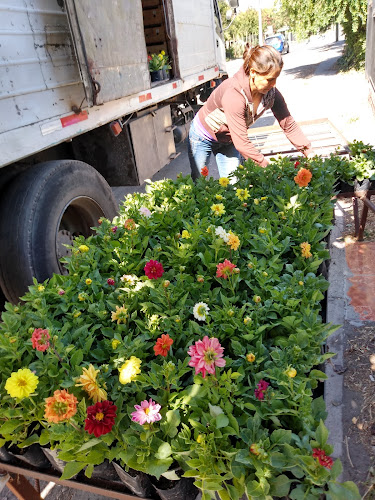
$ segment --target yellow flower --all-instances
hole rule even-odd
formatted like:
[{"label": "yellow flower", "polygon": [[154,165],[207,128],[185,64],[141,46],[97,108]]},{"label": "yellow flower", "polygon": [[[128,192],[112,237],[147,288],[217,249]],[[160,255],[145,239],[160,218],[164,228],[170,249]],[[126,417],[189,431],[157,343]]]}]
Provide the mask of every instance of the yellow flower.
[{"label": "yellow flower", "polygon": [[43,290],[44,292],[45,287],[42,285],[38,285],[38,291],[42,292]]},{"label": "yellow flower", "polygon": [[116,306],[116,311],[112,311],[111,313],[111,317],[112,321],[117,321],[117,324],[126,323],[127,318],[129,317],[128,310],[125,306]]},{"label": "yellow flower", "polygon": [[211,207],[212,212],[213,211],[215,216],[219,216],[224,214],[225,213],[225,209],[223,204],[221,203],[217,204],[213,204]]},{"label": "yellow flower", "polygon": [[127,384],[131,382],[135,379],[137,375],[141,373],[140,366],[142,362],[140,359],[134,356],[132,356],[121,366],[120,371],[119,380],[121,384]]},{"label": "yellow flower", "polygon": [[262,234],[264,234],[268,231],[264,228],[260,227],[259,230],[259,232]]},{"label": "yellow flower", "polygon": [[253,201],[255,205],[259,205],[259,199],[255,198]]},{"label": "yellow flower", "polygon": [[85,300],[85,296],[81,294],[78,294],[78,300],[80,301],[84,301]]},{"label": "yellow flower", "polygon": [[201,434],[199,434],[196,439],[197,443],[200,444],[203,442],[204,438],[205,437]]},{"label": "yellow flower", "polygon": [[92,283],[92,281],[89,277],[87,280],[86,278],[86,282],[85,280],[86,285],[91,285]]},{"label": "yellow flower", "polygon": [[254,362],[256,358],[254,354],[252,353],[248,353],[246,356],[246,358],[249,363],[253,363]]},{"label": "yellow flower", "polygon": [[114,350],[122,343],[117,339],[113,339],[111,345],[112,343],[112,349],[114,349]]},{"label": "yellow flower", "polygon": [[233,250],[237,250],[240,244],[240,242],[239,237],[234,234],[231,232],[230,231],[228,238],[227,245]]},{"label": "yellow flower", "polygon": [[23,398],[27,397],[34,392],[38,384],[38,378],[30,369],[26,368],[22,368],[17,371],[12,373],[10,377],[6,381],[5,388],[9,395],[14,398]]},{"label": "yellow flower", "polygon": [[263,201],[267,200],[267,197],[265,196],[263,197],[261,197],[261,201]]},{"label": "yellow flower", "polygon": [[311,246],[308,242],[304,242],[300,244],[302,257],[307,258],[313,257],[310,251],[311,250]]},{"label": "yellow flower", "polygon": [[78,248],[80,252],[84,253],[89,251],[89,247],[86,245],[80,245]]},{"label": "yellow flower", "polygon": [[221,177],[219,180],[219,182],[222,187],[226,187],[228,186],[230,182],[228,178],[224,177]]},{"label": "yellow flower", "polygon": [[181,237],[185,239],[189,239],[191,237],[190,233],[186,230],[183,230],[181,234]]},{"label": "yellow flower", "polygon": [[82,368],[82,374],[77,380],[76,387],[82,387],[83,389],[95,403],[107,400],[107,394],[105,390],[101,388],[99,384],[96,379],[98,374],[100,370],[95,370],[94,366],[90,363],[89,368]]},{"label": "yellow flower", "polygon": [[219,201],[223,200],[223,196],[219,194],[217,194],[216,193],[215,198]]},{"label": "yellow flower", "polygon": [[77,311],[73,314],[74,318],[78,318],[81,314],[81,312],[79,311]]},{"label": "yellow flower", "polygon": [[295,368],[291,368],[286,372],[288,376],[288,377],[293,378],[296,376],[297,372]]},{"label": "yellow flower", "polygon": [[165,51],[163,49],[161,52],[161,55],[165,56],[163,55],[165,55]]},{"label": "yellow flower", "polygon": [[299,281],[298,283],[301,287],[302,285],[303,287],[304,283],[303,281]]},{"label": "yellow flower", "polygon": [[241,163],[238,168],[240,169],[244,169],[244,167]]},{"label": "yellow flower", "polygon": [[257,295],[256,294],[253,298],[253,301],[256,303],[260,303],[261,301],[261,297]]},{"label": "yellow flower", "polygon": [[248,316],[247,315],[244,319],[244,324],[247,325],[247,324],[252,322],[252,319]]},{"label": "yellow flower", "polygon": [[160,53],[158,56],[161,61],[163,59],[163,55]]},{"label": "yellow flower", "polygon": [[244,189],[237,189],[236,191],[236,195],[241,201],[245,201],[249,196],[248,190],[246,188]]}]

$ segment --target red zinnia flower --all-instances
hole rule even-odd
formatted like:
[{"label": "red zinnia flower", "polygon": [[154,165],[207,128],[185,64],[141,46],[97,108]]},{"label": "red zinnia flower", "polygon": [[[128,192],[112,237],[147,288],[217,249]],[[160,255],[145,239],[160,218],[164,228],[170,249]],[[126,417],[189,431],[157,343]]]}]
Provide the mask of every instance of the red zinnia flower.
[{"label": "red zinnia flower", "polygon": [[107,281],[108,285],[113,286],[115,285],[115,280],[112,278],[108,278]]},{"label": "red zinnia flower", "polygon": [[155,260],[151,260],[145,265],[144,269],[146,276],[150,279],[155,279],[159,278],[163,275],[164,271],[163,267],[161,263]]},{"label": "red zinnia flower", "polygon": [[49,347],[49,341],[50,337],[49,333],[47,329],[43,329],[39,328],[34,330],[31,337],[32,343],[32,347],[37,349],[38,351],[42,351],[42,352],[46,351]]},{"label": "red zinnia flower", "polygon": [[331,469],[333,465],[333,461],[331,457],[327,456],[324,450],[318,448],[314,448],[313,451],[313,458],[317,458],[320,464],[328,469]]},{"label": "red zinnia flower", "polygon": [[207,177],[209,175],[209,171],[207,167],[208,166],[204,166],[201,170],[201,174],[203,177]]},{"label": "red zinnia flower", "polygon": [[170,338],[168,334],[162,334],[162,336],[161,337],[157,339],[156,343],[153,348],[156,356],[159,355],[166,357],[169,351],[171,346],[173,343],[173,339]]},{"label": "red zinnia flower", "polygon": [[87,407],[87,417],[85,420],[85,429],[89,434],[93,434],[97,437],[99,437],[110,432],[115,422],[117,407],[113,402],[106,400],[107,401],[98,402],[94,405]]},{"label": "red zinnia flower", "polygon": [[297,168],[300,164],[299,160],[298,162],[297,160],[294,164],[294,168]]},{"label": "red zinnia flower", "polygon": [[217,268],[216,277],[222,277],[226,280],[230,274],[231,275],[233,271],[236,267],[236,265],[231,263],[228,259],[225,259],[223,263],[221,263],[217,264]]},{"label": "red zinnia flower", "polygon": [[259,400],[264,400],[264,396],[267,389],[269,385],[270,384],[262,379],[257,385],[257,389],[255,389],[254,393],[256,398]]}]

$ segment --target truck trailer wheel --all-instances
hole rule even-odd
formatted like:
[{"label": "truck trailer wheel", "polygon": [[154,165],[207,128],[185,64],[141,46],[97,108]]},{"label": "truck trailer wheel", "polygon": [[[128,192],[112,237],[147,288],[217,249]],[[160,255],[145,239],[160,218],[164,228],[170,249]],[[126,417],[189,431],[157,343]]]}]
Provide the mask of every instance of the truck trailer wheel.
[{"label": "truck trailer wheel", "polygon": [[86,237],[93,233],[90,227],[97,226],[98,217],[114,218],[117,211],[117,205],[109,186],[103,177],[93,168],[87,164],[76,160],[58,160],[39,164],[16,177],[3,194],[0,204],[0,285],[7,300],[15,304],[26,291],[34,276],[40,282],[52,276],[53,273],[64,274],[64,267],[59,260],[71,252],[64,245],[72,242],[74,236],[82,235]]}]

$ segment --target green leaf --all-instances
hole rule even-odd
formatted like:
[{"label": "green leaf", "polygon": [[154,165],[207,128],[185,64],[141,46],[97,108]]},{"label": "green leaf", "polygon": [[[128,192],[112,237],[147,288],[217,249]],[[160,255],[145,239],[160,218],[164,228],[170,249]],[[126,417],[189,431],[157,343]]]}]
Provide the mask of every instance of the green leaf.
[{"label": "green leaf", "polygon": [[175,437],[178,432],[178,427],[181,421],[180,414],[178,410],[169,410],[166,414],[165,423],[164,421],[163,429],[167,435],[171,438]]},{"label": "green leaf", "polygon": [[247,492],[250,497],[260,498],[264,499],[265,495],[267,494],[269,489],[269,485],[267,481],[263,479],[262,484],[259,482],[254,480],[250,481],[246,484],[246,488]]},{"label": "green leaf", "polygon": [[334,480],[341,474],[343,469],[342,464],[340,459],[336,459],[330,471],[331,475],[331,478]]},{"label": "green leaf", "polygon": [[70,360],[70,364],[72,368],[74,368],[82,363],[83,359],[83,351],[80,349],[79,349],[75,351],[74,352]]},{"label": "green leaf", "polygon": [[156,454],[155,455],[156,458],[162,460],[167,458],[171,455],[172,451],[170,444],[167,442],[165,442],[160,445]]},{"label": "green leaf", "polygon": [[279,498],[285,496],[289,495],[290,486],[292,482],[292,480],[287,477],[288,476],[281,474],[283,475],[280,475],[275,478],[270,479],[270,486],[271,486],[269,494],[273,497]]},{"label": "green leaf", "polygon": [[80,452],[90,448],[101,442],[101,439],[95,438],[93,438],[81,446],[78,450],[78,452]]},{"label": "green leaf", "polygon": [[349,481],[341,484],[338,483],[328,482],[329,490],[326,495],[327,500],[360,500],[361,496],[357,487],[353,482]]},{"label": "green leaf", "polygon": [[291,430],[282,429],[278,429],[274,431],[273,431],[271,435],[271,442],[275,444],[283,444],[287,443],[289,444],[291,440]]},{"label": "green leaf", "polygon": [[324,424],[322,420],[321,419],[318,428],[317,426],[316,435],[316,439],[322,449],[326,443],[329,435],[328,430]]},{"label": "green leaf", "polygon": [[324,380],[328,378],[326,374],[320,370],[312,369],[309,375],[311,378],[315,378],[320,380]]},{"label": "green leaf", "polygon": [[212,405],[209,402],[209,406],[210,412],[211,417],[217,417],[219,415],[224,413],[222,408],[221,407]]},{"label": "green leaf", "polygon": [[39,437],[37,434],[33,434],[30,436],[25,440],[19,444],[18,443],[19,448],[22,448],[30,446],[33,444],[38,443],[40,438]]},{"label": "green leaf", "polygon": [[85,476],[89,478],[93,477],[92,476],[93,470],[94,470],[94,466],[93,464],[89,464],[86,469],[85,472]]},{"label": "green leaf", "polygon": [[17,428],[22,425],[22,422],[20,422],[16,420],[12,421],[13,420],[7,420],[0,428],[0,434],[4,436],[7,435],[12,434],[15,430]]},{"label": "green leaf", "polygon": [[229,422],[229,420],[228,418],[224,413],[220,414],[216,417],[216,428],[219,429],[228,426]]},{"label": "green leaf", "polygon": [[62,476],[59,478],[62,480],[71,478],[80,472],[87,464],[82,462],[68,462],[65,467]]}]

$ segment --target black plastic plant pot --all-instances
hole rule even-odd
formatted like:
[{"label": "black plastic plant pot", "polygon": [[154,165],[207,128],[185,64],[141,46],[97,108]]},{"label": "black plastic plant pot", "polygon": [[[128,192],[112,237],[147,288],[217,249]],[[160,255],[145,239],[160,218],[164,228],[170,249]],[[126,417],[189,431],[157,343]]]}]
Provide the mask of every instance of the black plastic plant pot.
[{"label": "black plastic plant pot", "polygon": [[5,447],[0,447],[0,461],[5,463],[9,463],[14,462],[14,457],[9,453]]},{"label": "black plastic plant pot", "polygon": [[[63,473],[65,466],[67,462],[63,460],[58,458],[57,454],[61,451],[56,449],[52,450],[49,448],[42,448],[46,458],[48,459],[50,465],[56,470],[62,473]],[[78,474],[76,474],[70,479],[74,479],[76,478]]]},{"label": "black plastic plant pot", "polygon": [[126,486],[131,492],[138,496],[143,497],[152,497],[153,488],[150,480],[147,474],[131,469],[127,472],[119,465],[113,461],[113,465],[120,479]]},{"label": "black plastic plant pot", "polygon": [[26,448],[19,448],[14,445],[8,449],[8,453],[12,455],[22,462],[32,466],[39,469],[46,469],[50,467],[50,464],[43,452],[41,447],[37,444],[34,444]]},{"label": "black plastic plant pot", "polygon": [[160,81],[164,80],[164,76],[162,68],[161,70],[153,71],[150,72],[151,77],[151,81],[153,82]]},{"label": "black plastic plant pot", "polygon": [[104,462],[94,467],[93,472],[91,477],[97,479],[104,479],[108,481],[118,481],[118,475],[115,470],[112,463],[111,463],[107,460],[104,461]]},{"label": "black plastic plant pot", "polygon": [[195,479],[186,478],[182,478],[177,481],[173,481],[173,483],[178,483],[170,488],[166,489],[162,489],[155,486],[154,487],[161,500],[195,500],[199,491],[197,487],[193,484]]}]

